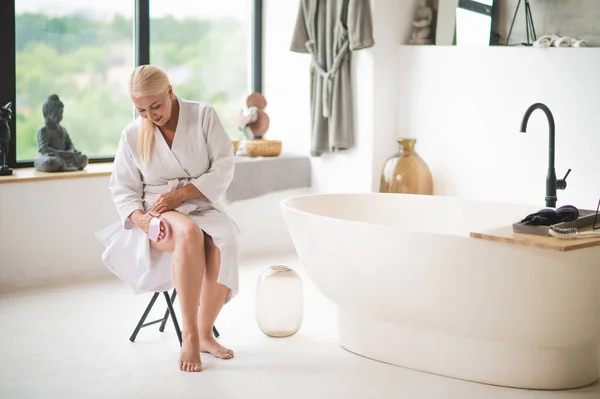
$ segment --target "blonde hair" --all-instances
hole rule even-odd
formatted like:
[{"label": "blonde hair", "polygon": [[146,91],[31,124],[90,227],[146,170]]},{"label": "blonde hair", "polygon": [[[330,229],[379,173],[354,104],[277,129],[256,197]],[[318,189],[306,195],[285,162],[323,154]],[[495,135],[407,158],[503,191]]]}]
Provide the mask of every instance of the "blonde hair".
[{"label": "blonde hair", "polygon": [[[148,65],[142,65],[135,68],[130,77],[129,88],[130,96],[134,98],[143,96],[156,95],[163,93],[170,85],[169,79],[165,72],[156,66]],[[150,120],[146,118],[140,121],[141,125],[139,132],[139,150],[142,161],[147,164],[151,156],[154,145],[154,136],[155,124]]]}]

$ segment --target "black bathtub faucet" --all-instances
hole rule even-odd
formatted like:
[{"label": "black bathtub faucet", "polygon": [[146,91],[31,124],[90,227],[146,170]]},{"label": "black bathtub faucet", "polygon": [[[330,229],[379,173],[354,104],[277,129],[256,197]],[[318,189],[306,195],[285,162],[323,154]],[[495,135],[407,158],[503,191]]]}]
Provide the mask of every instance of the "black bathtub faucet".
[{"label": "black bathtub faucet", "polygon": [[525,113],[522,120],[520,132],[526,133],[526,129],[529,118],[536,109],[542,110],[545,114],[548,120],[549,126],[549,144],[548,167],[546,178],[546,194],[545,199],[547,207],[556,207],[557,197],[557,190],[563,190],[567,187],[566,179],[571,171],[569,168],[563,179],[556,179],[556,175],[554,166],[555,160],[555,125],[553,116],[549,108],[544,103],[535,103],[528,108]]}]

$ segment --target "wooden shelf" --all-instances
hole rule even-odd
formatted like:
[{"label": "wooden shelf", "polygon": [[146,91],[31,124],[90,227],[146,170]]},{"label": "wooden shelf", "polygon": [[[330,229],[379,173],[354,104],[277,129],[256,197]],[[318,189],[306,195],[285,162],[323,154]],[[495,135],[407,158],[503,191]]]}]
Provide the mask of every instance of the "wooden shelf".
[{"label": "wooden shelf", "polygon": [[[511,225],[507,226],[480,232],[471,232],[470,236],[475,238],[527,246],[543,249],[554,250],[562,252],[570,251],[578,249],[600,246],[600,237],[566,239],[562,239],[551,236],[541,236],[528,234],[514,233]],[[591,226],[580,229],[580,231],[591,231]]]}]

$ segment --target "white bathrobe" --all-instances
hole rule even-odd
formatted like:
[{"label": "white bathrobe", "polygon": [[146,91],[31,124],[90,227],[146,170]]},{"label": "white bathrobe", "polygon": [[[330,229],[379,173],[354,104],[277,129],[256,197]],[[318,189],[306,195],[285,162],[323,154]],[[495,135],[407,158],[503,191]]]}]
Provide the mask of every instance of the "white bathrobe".
[{"label": "white bathrobe", "polygon": [[128,216],[137,209],[147,211],[162,194],[191,183],[208,199],[197,199],[183,202],[176,210],[187,215],[205,232],[212,237],[221,254],[221,262],[218,282],[230,288],[229,301],[238,293],[238,252],[237,237],[240,229],[226,212],[221,199],[233,178],[234,168],[233,146],[214,109],[206,104],[178,99],[180,106],[178,123],[171,150],[156,126],[154,133],[155,143],[150,162],[146,165],[142,162],[138,149],[138,129],[141,119],[137,119],[126,127],[122,133],[115,157],[113,170],[109,186],[116,207],[121,219],[96,234],[106,248],[101,257],[107,268],[134,289],[135,294],[168,290],[173,287],[171,268],[171,253],[162,253],[151,248],[146,234],[132,223]]}]

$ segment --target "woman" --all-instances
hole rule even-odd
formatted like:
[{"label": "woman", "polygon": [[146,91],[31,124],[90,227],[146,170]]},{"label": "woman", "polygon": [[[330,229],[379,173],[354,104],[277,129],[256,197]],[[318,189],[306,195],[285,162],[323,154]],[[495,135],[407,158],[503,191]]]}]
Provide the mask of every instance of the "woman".
[{"label": "woman", "polygon": [[96,234],[106,248],[102,257],[106,267],[131,286],[136,293],[164,291],[176,286],[182,315],[182,346],[179,360],[180,370],[193,372],[201,370],[200,352],[207,352],[218,358],[228,359],[233,357],[233,352],[217,343],[212,334],[212,327],[223,305],[232,299],[238,291],[237,240],[238,228],[225,211],[221,198],[232,180],[234,169],[233,146],[214,109],[207,104],[182,100],[175,96],[167,75],[157,67],[145,65],[136,68],[130,78],[130,96],[139,114],[138,118],[123,130],[114,161],[114,167],[109,186],[121,220]]}]

